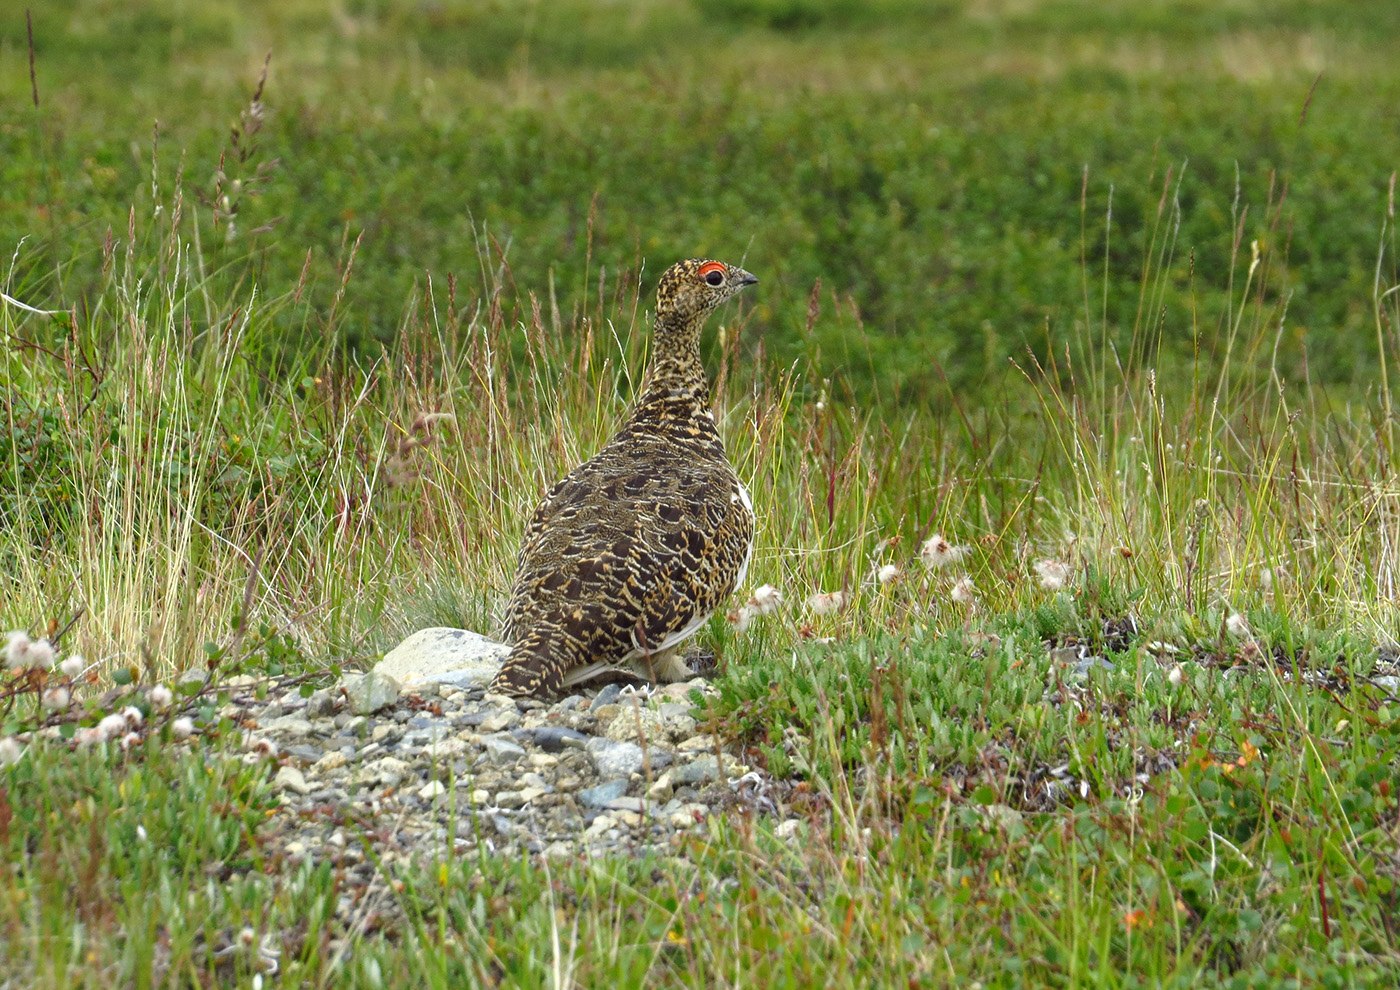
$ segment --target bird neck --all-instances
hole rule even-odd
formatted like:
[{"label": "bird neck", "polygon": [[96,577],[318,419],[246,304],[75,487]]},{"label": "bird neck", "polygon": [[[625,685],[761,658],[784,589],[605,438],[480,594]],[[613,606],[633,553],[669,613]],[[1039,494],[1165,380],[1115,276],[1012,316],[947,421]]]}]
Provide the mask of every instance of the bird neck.
[{"label": "bird neck", "polygon": [[633,411],[632,419],[660,414],[662,418],[675,418],[682,415],[694,415],[708,411],[710,398],[708,380],[700,355],[699,344],[703,315],[685,318],[670,314],[657,316],[654,330],[652,351],[642,385],[642,390]]}]

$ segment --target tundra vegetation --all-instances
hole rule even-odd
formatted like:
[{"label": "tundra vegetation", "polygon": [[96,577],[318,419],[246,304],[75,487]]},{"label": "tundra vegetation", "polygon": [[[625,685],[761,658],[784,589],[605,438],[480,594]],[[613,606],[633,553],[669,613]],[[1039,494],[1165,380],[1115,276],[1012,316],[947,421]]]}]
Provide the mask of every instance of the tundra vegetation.
[{"label": "tundra vegetation", "polygon": [[[0,987],[247,985],[330,986],[1394,986],[1399,969],[1400,487],[1392,382],[1400,352],[1395,176],[1400,163],[1400,7],[1389,0],[1110,0],[690,0],[449,3],[83,0],[0,12],[0,622],[62,668],[0,672]],[[763,282],[716,321],[706,346],[720,425],[759,514],[750,584],[704,634],[721,674],[699,717],[808,811],[800,836],[777,835],[761,814],[721,815],[683,844],[645,856],[560,862],[446,854],[392,869],[396,923],[343,925],[332,911],[343,882],[327,864],[291,867],[257,832],[276,795],[220,712],[219,679],[235,674],[326,683],[427,624],[491,630],[526,512],[547,484],[598,447],[635,392],[654,277],[675,258],[705,255],[742,263]],[[210,686],[158,694],[191,669],[214,673]],[[765,583],[782,592],[776,609],[744,606]],[[281,953],[273,974],[257,950],[271,936]]]}]

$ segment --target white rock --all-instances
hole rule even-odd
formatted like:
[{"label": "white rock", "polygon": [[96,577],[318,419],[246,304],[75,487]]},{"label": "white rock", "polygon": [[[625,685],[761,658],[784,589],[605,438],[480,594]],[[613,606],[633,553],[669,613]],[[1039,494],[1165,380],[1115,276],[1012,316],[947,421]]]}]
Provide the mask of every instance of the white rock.
[{"label": "white rock", "polygon": [[793,840],[799,836],[802,828],[802,822],[797,819],[790,819],[782,822],[775,828],[775,835],[785,840]]},{"label": "white rock", "polygon": [[398,699],[400,691],[399,682],[394,677],[382,674],[376,670],[362,676],[348,675],[344,678],[344,684],[352,711],[357,715],[366,716],[395,703]]},{"label": "white rock", "polygon": [[425,800],[431,800],[440,796],[446,791],[445,787],[440,781],[434,780],[425,785],[417,792],[419,797]]},{"label": "white rock", "polygon": [[620,706],[620,710],[609,723],[604,734],[607,739],[619,741],[652,740],[666,738],[666,724],[660,713],[652,709],[640,707],[634,703]]},{"label": "white rock", "polygon": [[283,790],[287,790],[300,795],[308,794],[311,789],[300,770],[290,765],[285,765],[279,769],[274,779],[274,785]]},{"label": "white rock", "polygon": [[525,750],[517,743],[508,736],[488,736],[481,739],[487,761],[498,766],[509,766],[526,756]]},{"label": "white rock", "polygon": [[413,633],[387,654],[374,670],[397,679],[404,684],[422,681],[450,684],[460,688],[485,686],[494,678],[510,647],[467,630],[439,627],[432,627]]},{"label": "white rock", "polygon": [[675,749],[681,752],[690,752],[713,751],[716,747],[717,741],[714,736],[707,734],[701,734],[680,742]]}]

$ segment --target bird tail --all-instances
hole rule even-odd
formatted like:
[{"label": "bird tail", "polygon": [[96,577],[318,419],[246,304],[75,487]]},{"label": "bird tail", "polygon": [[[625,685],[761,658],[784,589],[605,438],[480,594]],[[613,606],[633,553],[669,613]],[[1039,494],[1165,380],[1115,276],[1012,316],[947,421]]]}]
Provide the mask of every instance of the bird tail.
[{"label": "bird tail", "polygon": [[518,697],[545,697],[557,694],[563,686],[564,675],[571,666],[573,653],[566,638],[555,630],[536,630],[526,633],[518,639],[505,659],[491,686],[491,691]]}]

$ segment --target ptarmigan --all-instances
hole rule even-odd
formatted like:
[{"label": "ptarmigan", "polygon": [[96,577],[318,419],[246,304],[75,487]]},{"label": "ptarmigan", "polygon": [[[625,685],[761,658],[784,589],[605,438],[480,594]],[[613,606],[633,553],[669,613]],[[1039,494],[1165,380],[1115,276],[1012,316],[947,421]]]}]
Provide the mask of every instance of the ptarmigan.
[{"label": "ptarmigan", "polygon": [[742,580],[752,551],[754,520],[750,499],[727,457],[710,408],[709,386],[698,348],[702,326],[710,311],[758,279],[741,268],[713,260],[684,260],[660,276],[651,355],[640,395],[620,429],[594,457],[577,467],[551,489],[534,512],[523,539],[505,619],[504,638],[512,647],[492,687],[507,694],[545,696],[612,670],[652,681],[676,681],[693,676],[679,655],[679,646],[696,632]]}]

